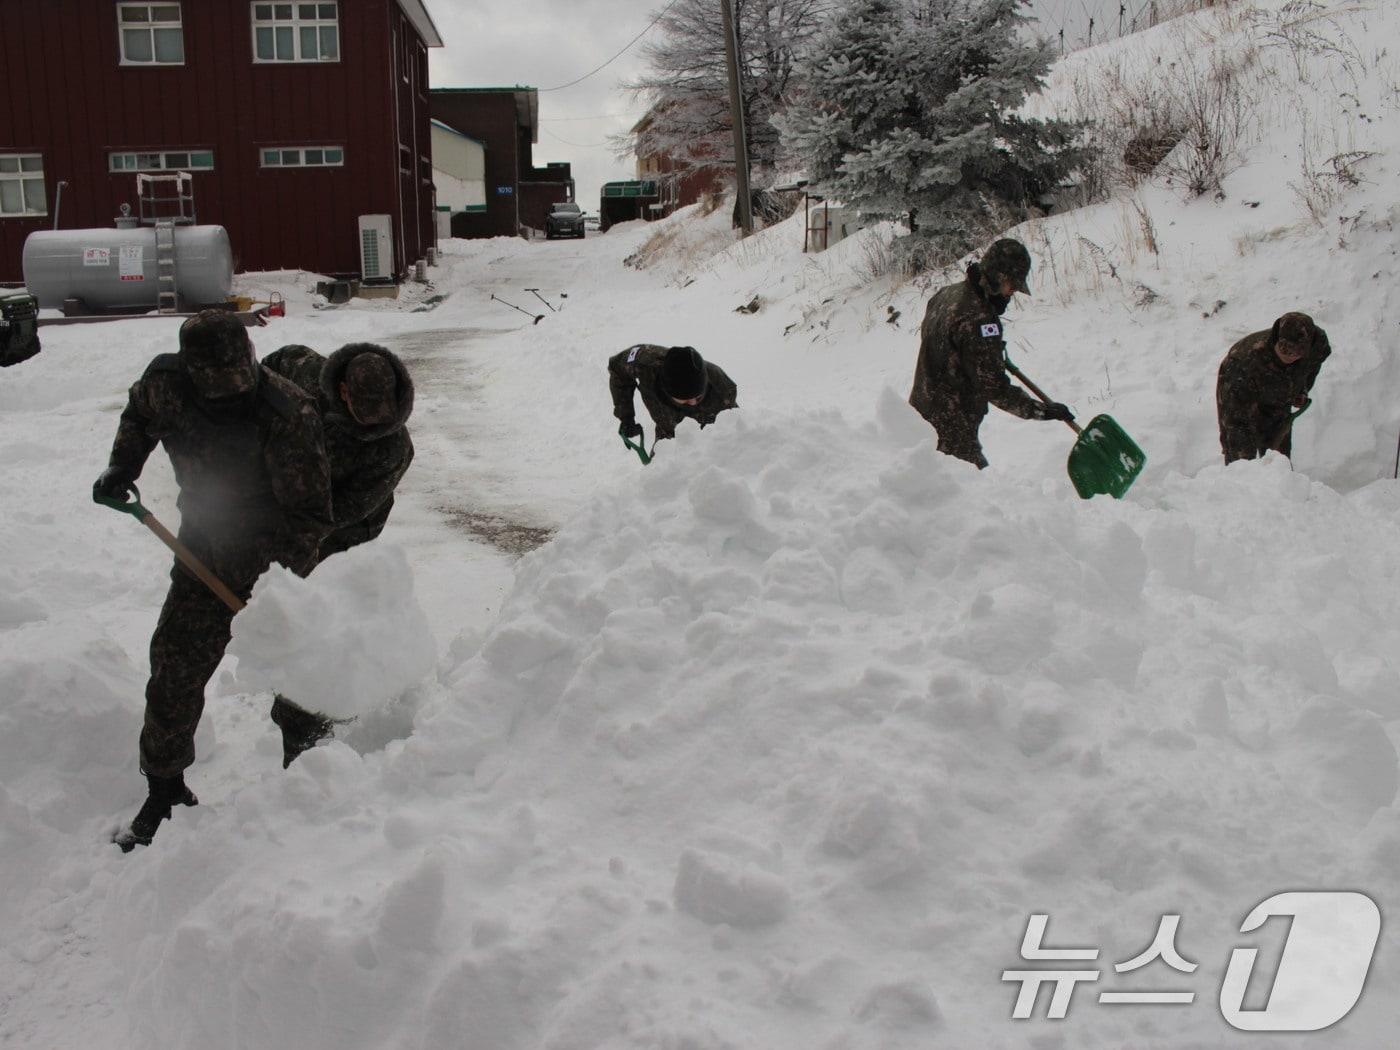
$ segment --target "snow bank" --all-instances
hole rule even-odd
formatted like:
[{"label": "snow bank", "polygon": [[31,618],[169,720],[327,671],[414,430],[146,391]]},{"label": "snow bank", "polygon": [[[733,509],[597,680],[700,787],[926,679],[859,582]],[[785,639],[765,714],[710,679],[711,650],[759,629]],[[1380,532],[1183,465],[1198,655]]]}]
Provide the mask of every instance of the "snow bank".
[{"label": "snow bank", "polygon": [[[411,737],[363,760],[336,743],[172,832],[138,860],[155,870],[127,889],[115,927],[144,963],[131,989],[139,1039],[152,1043],[334,1047],[477,1045],[485,1047],[1018,1046],[999,970],[1014,965],[1028,913],[1045,909],[1067,938],[1101,944],[1115,962],[1138,953],[1166,911],[1185,914],[1181,951],[1200,963],[1197,1006],[1162,1017],[1080,1006],[1074,1045],[1183,1046],[1223,1035],[1213,999],[1242,914],[1269,894],[1295,886],[1385,886],[1399,838],[1396,749],[1382,720],[1394,717],[1400,550],[1390,485],[1343,497],[1271,458],[1166,481],[1150,500],[1080,502],[1060,477],[1029,485],[980,473],[933,451],[924,422],[888,391],[872,424],[853,429],[831,414],[759,424],[733,414],[702,434],[686,428],[632,484],[601,495],[548,546],[528,557],[495,627],[456,648]],[[1372,995],[1335,1034],[1335,1045],[1370,1046],[1398,1020],[1394,996]],[[155,907],[154,886],[184,887],[179,908]]]},{"label": "snow bank", "polygon": [[248,606],[235,617],[228,654],[238,659],[235,683],[245,691],[279,691],[306,709],[337,719],[352,719],[385,704],[432,673],[437,657],[430,624],[415,597],[412,571],[402,549],[380,543],[356,548],[326,560],[305,580],[277,565],[258,580]]}]

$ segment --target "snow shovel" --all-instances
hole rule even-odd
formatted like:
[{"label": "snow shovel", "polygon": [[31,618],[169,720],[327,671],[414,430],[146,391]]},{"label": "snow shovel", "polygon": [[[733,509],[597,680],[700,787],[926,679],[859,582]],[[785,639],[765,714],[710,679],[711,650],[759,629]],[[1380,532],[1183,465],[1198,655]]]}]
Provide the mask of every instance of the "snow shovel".
[{"label": "snow shovel", "polygon": [[199,559],[141,504],[139,489],[132,483],[133,500],[127,501],[104,497],[98,499],[99,503],[121,512],[130,514],[157,536],[195,576],[203,582],[229,609],[236,613],[245,608],[245,603],[223,584]]},{"label": "snow shovel", "polygon": [[1306,398],[1296,412],[1292,412],[1277,433],[1270,448],[1278,451],[1290,434],[1294,424],[1298,418],[1308,410],[1312,403],[1311,398]]},{"label": "snow shovel", "polygon": [[[1082,428],[1073,421],[1066,422],[1079,436],[1068,457],[1067,472],[1081,498],[1088,499],[1102,493],[1121,499],[1141,472],[1146,461],[1145,454],[1112,417],[1102,414],[1093,418],[1087,426]],[[1044,403],[1053,401],[1007,359],[1006,368]]]},{"label": "snow shovel", "polygon": [[645,447],[645,436],[644,429],[638,437],[638,442],[635,443],[625,436],[621,437],[625,446],[637,453],[643,465],[649,464],[654,459],[655,445],[654,441],[651,452],[648,452]]},{"label": "snow shovel", "polygon": [[515,310],[533,318],[533,323],[537,324],[544,319],[545,315],[535,315],[501,298],[496,296],[492,292],[490,299],[499,302]]}]

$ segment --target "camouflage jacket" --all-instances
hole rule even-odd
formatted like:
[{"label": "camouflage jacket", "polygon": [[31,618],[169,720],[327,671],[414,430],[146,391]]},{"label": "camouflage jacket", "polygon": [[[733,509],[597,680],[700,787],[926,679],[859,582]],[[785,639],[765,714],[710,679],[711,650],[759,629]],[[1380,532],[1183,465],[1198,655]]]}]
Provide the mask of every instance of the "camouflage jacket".
[{"label": "camouflage jacket", "polygon": [[110,465],[137,479],[156,444],[165,445],[179,486],[180,538],[199,555],[218,565],[237,553],[239,561],[255,550],[263,562],[277,561],[302,574],[314,567],[320,539],[331,529],[330,474],[319,416],[313,403],[298,388],[263,368],[258,386],[245,402],[226,408],[213,406],[199,397],[175,353],[157,356],[130,389],[111,453]]},{"label": "camouflage jacket", "polygon": [[1220,365],[1217,382],[1217,402],[1221,424],[1249,426],[1252,422],[1273,425],[1308,395],[1316,380],[1323,363],[1331,353],[1329,340],[1322,328],[1317,328],[1312,346],[1304,356],[1291,365],[1285,365],[1275,354],[1275,333],[1272,329],[1248,335],[1233,345]]},{"label": "camouflage jacket", "polygon": [[982,418],[987,412],[989,403],[1024,419],[1045,419],[1043,404],[1012,383],[1005,369],[1005,346],[1001,315],[1009,300],[989,295],[982,289],[979,266],[974,263],[968,268],[966,280],[939,290],[930,300],[921,327],[920,351],[909,402],[924,418],[931,420],[942,412]]},{"label": "camouflage jacket", "polygon": [[657,440],[673,438],[677,426],[686,418],[696,419],[702,427],[714,421],[720,412],[737,407],[737,387],[722,369],[706,360],[707,386],[703,399],[695,406],[678,405],[661,391],[660,378],[666,347],[650,344],[638,344],[610,358],[608,369],[615,416],[622,421],[635,420],[634,391],[640,390],[642,400],[655,424]]},{"label": "camouflage jacket", "polygon": [[383,529],[395,490],[413,460],[414,448],[405,424],[413,408],[414,388],[406,368],[396,356],[386,350],[380,355],[396,369],[399,409],[395,420],[378,426],[364,426],[350,417],[339,394],[339,383],[350,360],[365,349],[360,344],[338,350],[328,358],[305,346],[288,345],[267,356],[262,363],[266,368],[288,379],[316,399],[323,418],[332,487],[334,531],[324,545],[339,550],[373,539]]}]

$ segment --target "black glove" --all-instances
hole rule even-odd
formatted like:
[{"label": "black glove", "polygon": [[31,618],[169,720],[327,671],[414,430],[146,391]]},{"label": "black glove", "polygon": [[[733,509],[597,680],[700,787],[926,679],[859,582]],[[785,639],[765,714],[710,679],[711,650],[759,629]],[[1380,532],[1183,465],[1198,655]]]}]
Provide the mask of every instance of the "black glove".
[{"label": "black glove", "polygon": [[1043,420],[1054,421],[1073,422],[1075,416],[1066,404],[1054,402],[1043,403]]},{"label": "black glove", "polygon": [[623,420],[619,427],[619,435],[625,439],[640,438],[643,436],[643,427],[633,419],[631,420]]},{"label": "black glove", "polygon": [[134,480],[122,469],[118,467],[108,467],[93,484],[93,498],[95,502],[105,499],[119,500],[125,502],[131,493]]}]

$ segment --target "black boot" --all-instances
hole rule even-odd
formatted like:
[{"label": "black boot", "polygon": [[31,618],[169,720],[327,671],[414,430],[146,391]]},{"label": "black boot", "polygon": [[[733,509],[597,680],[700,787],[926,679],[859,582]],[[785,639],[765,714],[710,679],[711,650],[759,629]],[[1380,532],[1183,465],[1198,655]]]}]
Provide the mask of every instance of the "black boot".
[{"label": "black boot", "polygon": [[198,806],[197,798],[184,783],[183,774],[167,778],[147,774],[149,789],[148,797],[129,825],[114,836],[113,840],[124,852],[131,852],[136,845],[150,845],[161,822],[171,817],[173,805]]},{"label": "black boot", "polygon": [[319,742],[332,736],[336,721],[314,713],[307,711],[279,694],[275,696],[271,713],[272,718],[282,731],[283,743],[283,769],[287,768],[299,755],[315,746]]}]

